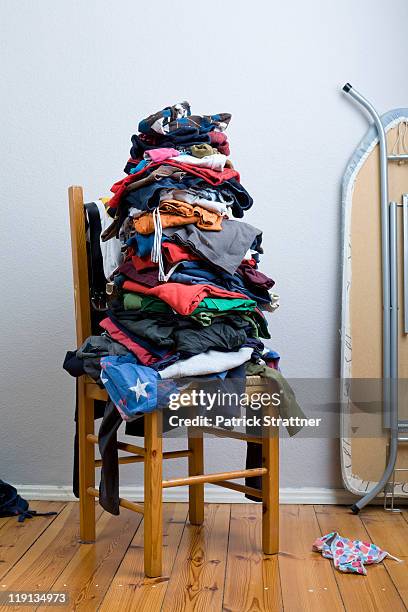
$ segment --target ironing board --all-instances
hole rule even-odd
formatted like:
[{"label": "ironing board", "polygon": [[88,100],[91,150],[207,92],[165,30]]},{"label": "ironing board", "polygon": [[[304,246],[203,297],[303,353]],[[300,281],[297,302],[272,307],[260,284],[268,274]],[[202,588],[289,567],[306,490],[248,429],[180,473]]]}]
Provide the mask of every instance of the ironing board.
[{"label": "ironing board", "polygon": [[[378,386],[383,376],[383,321],[381,235],[381,215],[380,152],[378,130],[372,125],[358,146],[347,167],[342,185],[343,249],[341,350],[342,407],[341,418],[341,457],[342,475],[345,487],[354,494],[361,496],[372,490],[380,480],[387,464],[390,447],[390,435],[380,409],[368,419],[356,405],[350,391],[353,380],[359,379],[368,383],[364,387],[367,396],[361,399],[366,403],[378,401]],[[408,159],[392,160],[393,156],[401,153],[402,137],[408,138],[408,109],[400,108],[388,112],[380,118],[385,130],[388,153],[388,200],[395,203],[397,248],[395,254],[398,264],[398,356],[397,375],[399,379],[408,378],[408,337],[405,332],[404,309],[403,247],[404,243],[401,195],[408,193]],[[398,471],[393,492],[397,497],[408,496],[408,471]],[[398,417],[401,421],[408,419],[408,404],[405,386],[399,384]],[[408,466],[408,445],[399,444],[396,469]],[[365,430],[368,437],[362,436]]]}]

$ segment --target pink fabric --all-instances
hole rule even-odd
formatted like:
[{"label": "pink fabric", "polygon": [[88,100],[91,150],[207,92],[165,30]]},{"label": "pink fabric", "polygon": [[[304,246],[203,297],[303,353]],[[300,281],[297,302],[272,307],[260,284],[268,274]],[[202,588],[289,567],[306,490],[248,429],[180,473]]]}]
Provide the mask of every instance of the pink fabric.
[{"label": "pink fabric", "polygon": [[109,318],[105,318],[99,323],[100,327],[108,332],[112,339],[129,349],[140,361],[144,365],[148,366],[159,360],[159,358],[154,356],[144,348],[126,336]]},{"label": "pink fabric", "polygon": [[173,148],[159,148],[157,149],[152,149],[145,152],[145,157],[149,157],[154,162],[160,162],[165,160],[179,155],[179,151]]},{"label": "pink fabric", "polygon": [[214,131],[209,132],[210,139],[210,143],[214,145],[218,148],[219,152],[225,155],[230,156],[230,150],[229,145],[226,134],[220,132]]},{"label": "pink fabric", "polygon": [[190,315],[204,298],[209,296],[223,298],[235,298],[248,299],[246,296],[240,293],[228,291],[216,286],[201,284],[185,285],[187,284],[169,282],[158,286],[149,288],[137,282],[126,280],[122,287],[126,290],[147,295],[151,295],[161,299],[177,312],[182,315],[186,316]]}]

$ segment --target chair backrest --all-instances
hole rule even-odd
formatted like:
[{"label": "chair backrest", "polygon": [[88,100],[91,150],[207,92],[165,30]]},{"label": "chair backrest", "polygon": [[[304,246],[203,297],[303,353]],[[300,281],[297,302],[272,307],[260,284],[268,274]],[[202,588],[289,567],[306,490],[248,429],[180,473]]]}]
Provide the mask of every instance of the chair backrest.
[{"label": "chair backrest", "polygon": [[76,320],[76,332],[77,346],[81,346],[86,338],[91,335],[91,320],[90,297],[86,235],[83,190],[81,186],[70,186],[68,190],[72,258],[75,312]]}]

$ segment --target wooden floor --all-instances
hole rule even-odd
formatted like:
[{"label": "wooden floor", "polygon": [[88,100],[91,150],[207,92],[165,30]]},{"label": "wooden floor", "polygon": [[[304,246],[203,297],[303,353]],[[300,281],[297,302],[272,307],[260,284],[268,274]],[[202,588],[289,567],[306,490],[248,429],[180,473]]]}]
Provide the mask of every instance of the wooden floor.
[{"label": "wooden floor", "polygon": [[[152,612],[162,610],[166,612],[190,610],[205,612],[229,611],[249,612],[282,610],[289,611],[381,611],[394,612],[408,609],[408,513],[390,514],[379,508],[365,509],[359,517],[350,514],[348,508],[336,506],[281,506],[281,541],[279,557],[266,557],[261,554],[261,507],[257,504],[212,504],[206,506],[206,521],[202,527],[193,527],[187,522],[188,504],[164,504],[164,576],[159,579],[145,579],[143,575],[143,522],[140,516],[122,508],[119,518],[97,510],[97,543],[93,545],[78,545],[78,503],[33,502],[32,506],[39,511],[57,510],[58,516],[32,519],[21,524],[14,519],[0,519],[0,590],[25,592],[30,591],[69,592],[70,606],[50,609]],[[369,539],[405,561],[401,564],[391,560],[369,568],[367,577],[342,574],[333,570],[331,562],[310,550],[315,537],[334,530],[351,538]],[[46,610],[51,608],[0,606],[0,610]]]}]

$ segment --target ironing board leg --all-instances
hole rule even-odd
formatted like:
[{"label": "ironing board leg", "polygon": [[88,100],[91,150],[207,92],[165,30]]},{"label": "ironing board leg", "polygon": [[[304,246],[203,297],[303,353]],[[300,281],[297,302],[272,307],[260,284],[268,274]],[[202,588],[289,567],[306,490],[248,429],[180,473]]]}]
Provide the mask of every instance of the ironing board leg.
[{"label": "ironing board leg", "polygon": [[93,400],[86,397],[85,386],[81,376],[78,380],[78,418],[79,454],[79,481],[80,503],[80,539],[82,543],[90,543],[95,541],[95,499],[87,493],[87,488],[95,486],[94,445],[87,442],[87,434],[94,434],[94,411]]},{"label": "ironing board leg", "polygon": [[[190,476],[200,475],[204,473],[203,440],[203,432],[197,429],[188,428],[188,448],[192,453],[188,459],[188,472]],[[192,525],[201,525],[204,520],[204,484],[189,485],[189,520]]]},{"label": "ironing board leg", "polygon": [[269,471],[262,478],[262,546],[264,554],[277,554],[279,551],[279,441],[278,428],[269,428],[264,430],[264,435],[262,443],[262,464]]},{"label": "ironing board leg", "polygon": [[161,435],[162,413],[157,410],[144,416],[145,452],[144,473],[144,564],[146,577],[159,577],[162,573],[162,541],[163,537],[162,514],[162,439]]}]

